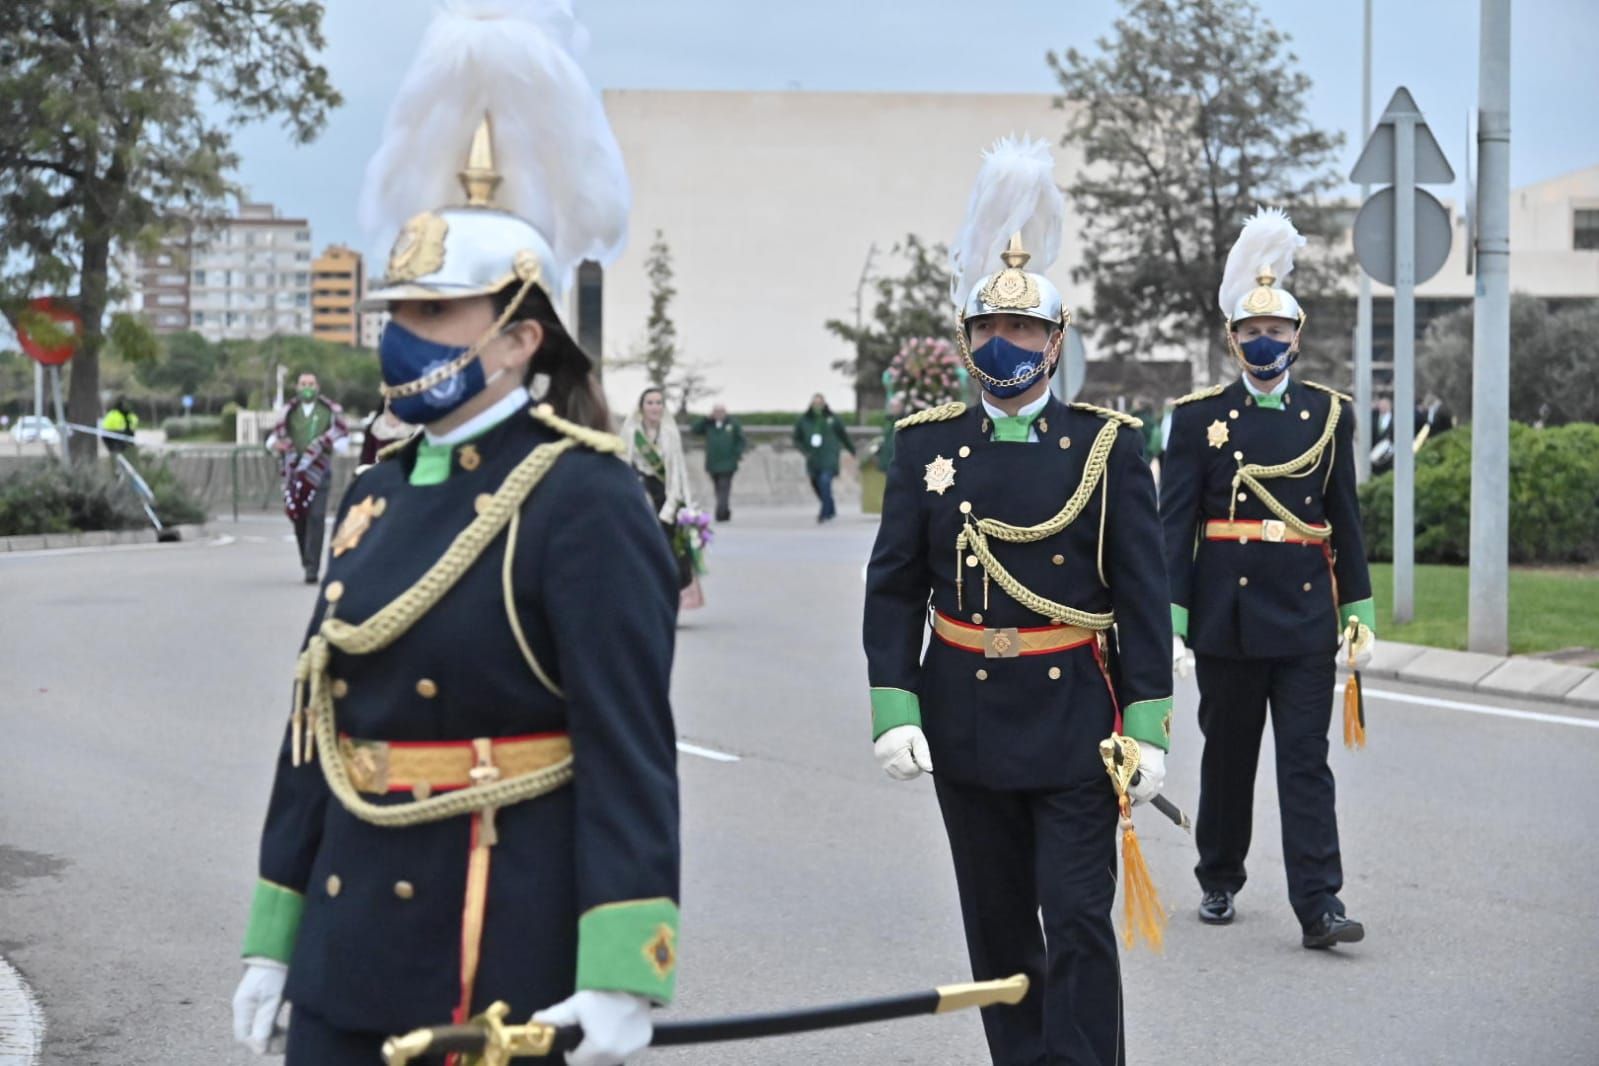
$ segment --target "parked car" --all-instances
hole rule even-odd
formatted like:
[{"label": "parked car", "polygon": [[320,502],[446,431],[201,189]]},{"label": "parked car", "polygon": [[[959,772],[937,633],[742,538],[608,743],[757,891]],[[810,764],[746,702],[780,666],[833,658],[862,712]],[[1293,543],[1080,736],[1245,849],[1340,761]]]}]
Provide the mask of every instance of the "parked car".
[{"label": "parked car", "polygon": [[35,415],[24,415],[19,417],[10,434],[17,443],[41,441],[47,444],[58,444],[60,440],[59,432],[54,424],[46,417]]}]

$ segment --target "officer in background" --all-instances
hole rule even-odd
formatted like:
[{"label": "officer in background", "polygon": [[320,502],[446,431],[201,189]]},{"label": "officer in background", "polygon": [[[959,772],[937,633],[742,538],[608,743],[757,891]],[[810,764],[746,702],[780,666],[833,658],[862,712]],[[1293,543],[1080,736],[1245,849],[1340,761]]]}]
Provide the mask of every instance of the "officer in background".
[{"label": "officer in background", "polygon": [[1110,914],[1116,887],[1118,800],[1097,749],[1114,730],[1137,739],[1143,775],[1134,798],[1152,797],[1163,779],[1172,699],[1165,654],[1170,635],[1155,494],[1136,419],[1086,404],[1063,405],[1048,389],[1068,319],[1058,289],[1029,260],[1046,270],[1059,253],[1064,208],[1047,143],[1006,140],[987,152],[952,261],[957,337],[967,367],[983,388],[978,406],[950,403],[900,420],[878,535],[868,569],[864,622],[875,752],[887,775],[900,781],[931,772],[951,847],[974,978],[982,980],[1025,971],[1035,989],[1018,1007],[983,1012],[991,1060],[1007,1066],[1051,1062],[1114,1064],[1124,1062],[1118,950]]},{"label": "officer in background", "polygon": [[110,433],[123,435],[119,437],[102,437],[107,450],[114,456],[130,450],[133,442],[122,437],[130,438],[134,436],[139,426],[139,418],[130,408],[125,398],[119,397],[116,402],[102,418],[100,428]]},{"label": "officer in background", "polygon": [[[504,999],[515,1017],[583,1027],[584,1041],[566,1060],[575,1066],[614,1066],[650,1042],[650,1008],[672,998],[677,964],[678,798],[669,686],[677,594],[670,554],[625,462],[589,360],[555,313],[579,261],[613,262],[627,236],[628,186],[619,150],[596,95],[570,51],[580,30],[563,3],[523,16],[505,3],[458,2],[437,15],[400,93],[362,195],[372,229],[398,233],[385,273],[366,302],[393,313],[379,346],[384,396],[396,418],[424,428],[356,479],[343,499],[328,569],[296,673],[296,698],[278,758],[244,949],[246,969],[233,1002],[236,1039],[265,1051],[283,1000],[293,1001],[287,1041],[288,1066],[376,1064],[385,1036],[467,1018]],[[463,160],[459,206],[438,205]]]},{"label": "officer in background", "polygon": [[1220,294],[1229,348],[1243,372],[1237,380],[1185,396],[1174,414],[1161,485],[1161,507],[1170,577],[1175,669],[1185,677],[1197,657],[1200,726],[1205,738],[1196,834],[1202,921],[1224,925],[1234,920],[1234,895],[1244,887],[1257,760],[1268,707],[1273,721],[1284,854],[1291,903],[1300,923],[1304,947],[1322,948],[1363,939],[1363,927],[1345,914],[1328,736],[1340,639],[1350,630],[1358,666],[1370,657],[1374,612],[1357,502],[1352,446],[1354,415],[1350,398],[1318,384],[1290,378],[1306,317],[1294,297],[1281,286],[1303,241],[1284,213],[1267,209],[1250,219],[1228,257]]}]

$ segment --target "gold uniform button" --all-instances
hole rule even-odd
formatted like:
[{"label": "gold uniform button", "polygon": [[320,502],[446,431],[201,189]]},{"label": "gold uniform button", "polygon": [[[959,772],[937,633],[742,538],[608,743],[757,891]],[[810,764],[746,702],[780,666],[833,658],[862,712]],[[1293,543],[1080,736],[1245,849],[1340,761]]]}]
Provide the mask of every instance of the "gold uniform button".
[{"label": "gold uniform button", "polygon": [[972,509],[971,503],[967,501],[960,502],[959,509],[962,514],[969,514]]},{"label": "gold uniform button", "polygon": [[337,897],[340,893],[342,889],[342,882],[340,878],[337,874],[332,874],[328,876],[325,886],[328,897]]},{"label": "gold uniform button", "polygon": [[974,613],[972,616],[972,622],[975,624],[981,625],[983,621],[983,615],[980,613]]},{"label": "gold uniform button", "polygon": [[1236,409],[1231,409],[1229,412],[1229,419],[1237,419],[1239,416],[1239,411]]},{"label": "gold uniform button", "polygon": [[972,568],[978,566],[978,558],[974,555],[968,555],[965,560],[965,564],[968,568]]},{"label": "gold uniform button", "polygon": [[332,694],[336,698],[344,698],[348,693],[349,685],[344,679],[335,679],[331,687]]},{"label": "gold uniform button", "polygon": [[1238,538],[1240,545],[1246,545],[1249,543],[1249,539],[1247,535],[1243,535]]},{"label": "gold uniform button", "polygon": [[476,496],[474,503],[474,509],[476,513],[481,514],[485,512],[492,502],[493,496],[488,493],[483,493]]},{"label": "gold uniform button", "polygon": [[1058,667],[1051,667],[1049,671],[1049,677],[1053,680],[1058,680],[1062,675],[1062,670]]},{"label": "gold uniform button", "polygon": [[1254,401],[1252,396],[1246,396],[1246,406],[1253,406]]},{"label": "gold uniform button", "polygon": [[980,681],[985,681],[988,677],[988,672],[984,669],[980,669],[976,671],[976,679]]},{"label": "gold uniform button", "polygon": [[1302,587],[1303,587],[1303,591],[1308,592],[1312,590],[1312,582],[1305,582]]},{"label": "gold uniform button", "polygon": [[1242,461],[1244,457],[1242,451],[1236,451],[1232,454],[1235,460]]},{"label": "gold uniform button", "polygon": [[415,687],[417,694],[424,698],[431,699],[435,697],[438,693],[438,686],[432,679],[424,678],[418,681]]},{"label": "gold uniform button", "polygon": [[1243,502],[1247,501],[1247,493],[1239,492],[1237,498],[1239,502]]},{"label": "gold uniform button", "polygon": [[1059,446],[1062,450],[1069,449],[1071,445],[1071,440],[1069,436],[1062,436],[1059,441]]},{"label": "gold uniform button", "polygon": [[961,458],[969,457],[971,453],[971,447],[962,445],[958,453]]},{"label": "gold uniform button", "polygon": [[1059,566],[1064,564],[1065,559],[1062,554],[1055,554],[1052,558],[1053,565]]},{"label": "gold uniform button", "polygon": [[1314,499],[1310,496],[1306,496],[1304,501],[1307,506],[1312,505]]},{"label": "gold uniform button", "polygon": [[1302,420],[1308,420],[1311,416],[1309,410],[1301,410],[1300,416]]},{"label": "gold uniform button", "polygon": [[457,454],[457,458],[461,467],[468,472],[474,471],[481,465],[482,457],[475,446],[469,444],[462,447]]},{"label": "gold uniform button", "polygon": [[335,580],[328,583],[324,591],[324,599],[330,603],[337,603],[342,597],[344,590],[343,582]]},{"label": "gold uniform button", "polygon": [[407,881],[401,880],[394,884],[393,889],[395,896],[402,900],[409,900],[413,898],[415,894],[415,889],[412,883]]},{"label": "gold uniform button", "polygon": [[1238,583],[1242,587],[1248,586],[1248,578],[1245,576],[1241,576]]}]

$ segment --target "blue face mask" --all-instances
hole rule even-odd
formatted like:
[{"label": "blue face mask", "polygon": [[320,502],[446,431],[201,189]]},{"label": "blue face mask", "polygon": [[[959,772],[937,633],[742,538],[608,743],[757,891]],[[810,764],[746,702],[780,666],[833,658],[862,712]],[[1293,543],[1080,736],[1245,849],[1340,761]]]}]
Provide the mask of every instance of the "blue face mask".
[{"label": "blue face mask", "polygon": [[1002,382],[1022,377],[1018,383],[1007,385],[996,385],[979,377],[983,389],[997,398],[1007,398],[1019,395],[1031,388],[1047,365],[1046,352],[1023,348],[999,336],[994,336],[970,353],[973,363],[984,375]]},{"label": "blue face mask", "polygon": [[1280,376],[1297,359],[1297,352],[1290,353],[1292,343],[1262,335],[1238,346],[1253,377],[1265,381],[1270,381]]},{"label": "blue face mask", "polygon": [[[379,354],[382,379],[388,386],[399,386],[418,379],[464,354],[469,348],[444,345],[429,341],[391,321],[385,328],[380,340]],[[415,395],[392,397],[388,404],[394,417],[411,424],[429,424],[449,414],[482,392],[492,379],[486,378],[479,359],[472,359],[461,369],[426,391]]]}]

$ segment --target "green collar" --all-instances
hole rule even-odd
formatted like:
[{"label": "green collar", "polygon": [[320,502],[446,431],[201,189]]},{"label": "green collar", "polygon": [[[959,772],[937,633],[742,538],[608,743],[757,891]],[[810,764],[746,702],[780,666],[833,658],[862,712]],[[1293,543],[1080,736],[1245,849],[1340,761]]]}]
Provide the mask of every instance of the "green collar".
[{"label": "green collar", "polygon": [[443,483],[449,477],[454,449],[454,445],[429,443],[425,438],[419,441],[414,463],[409,478],[409,483],[414,486],[428,486]]},{"label": "green collar", "polygon": [[992,419],[994,426],[992,440],[996,442],[1028,442],[1031,428],[1043,408],[1032,413],[1013,416],[996,416]]}]

